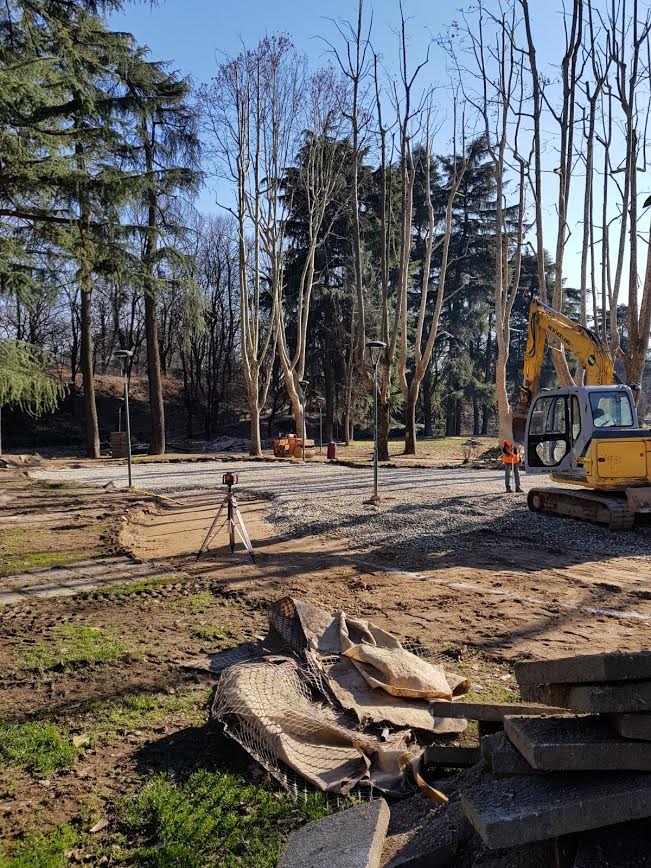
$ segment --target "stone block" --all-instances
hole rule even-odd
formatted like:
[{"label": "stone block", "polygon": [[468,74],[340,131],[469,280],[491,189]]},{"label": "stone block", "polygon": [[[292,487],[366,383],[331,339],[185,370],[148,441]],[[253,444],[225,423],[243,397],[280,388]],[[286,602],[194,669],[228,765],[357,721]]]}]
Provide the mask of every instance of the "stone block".
[{"label": "stone block", "polygon": [[485,702],[474,702],[434,700],[430,704],[430,712],[435,716],[454,718],[460,718],[488,722],[501,722],[506,715],[542,715],[559,712],[563,709],[556,709],[551,711],[547,705],[521,704],[504,704]]},{"label": "stone block", "polygon": [[[455,858],[464,845],[475,833],[462,811],[460,801],[457,800],[430,813],[405,841],[398,851],[393,853],[386,863],[386,868],[447,868],[455,863]],[[391,844],[393,839],[387,838],[387,844]]]},{"label": "stone block", "polygon": [[651,650],[635,653],[606,653],[576,656],[551,660],[524,662],[515,665],[515,674],[519,684],[570,684],[651,679]]},{"label": "stone block", "polygon": [[651,681],[633,681],[617,684],[583,684],[575,685],[555,684],[521,685],[521,692],[527,700],[569,709],[579,713],[593,714],[610,713],[641,712],[651,711]]},{"label": "stone block", "polygon": [[512,743],[532,767],[544,771],[651,771],[651,743],[626,740],[617,735],[605,719],[600,717],[506,717],[505,722],[505,732]]},{"label": "stone block", "polygon": [[506,779],[485,781],[470,789],[462,797],[462,806],[465,814],[490,850],[521,845],[651,816],[651,774],[582,774],[576,775],[546,774],[533,776],[517,776]]},{"label": "stone block", "polygon": [[641,740],[651,741],[651,713],[623,713],[611,715],[609,719],[612,725],[619,735],[625,738]]},{"label": "stone block", "polygon": [[579,836],[574,868],[634,868],[651,868],[651,823],[647,820],[632,822],[584,833]]},{"label": "stone block", "polygon": [[389,808],[382,798],[334,814],[300,828],[289,836],[277,868],[363,868],[379,868],[382,851],[389,821]]},{"label": "stone block", "polygon": [[443,745],[432,745],[425,748],[423,760],[425,765],[438,765],[453,768],[469,767],[480,761],[480,752],[479,748],[471,747],[462,747]]},{"label": "stone block", "polygon": [[481,740],[481,755],[486,765],[496,777],[502,777],[514,775],[530,775],[536,773],[522,755],[509,740],[504,731],[495,734],[484,736]]}]

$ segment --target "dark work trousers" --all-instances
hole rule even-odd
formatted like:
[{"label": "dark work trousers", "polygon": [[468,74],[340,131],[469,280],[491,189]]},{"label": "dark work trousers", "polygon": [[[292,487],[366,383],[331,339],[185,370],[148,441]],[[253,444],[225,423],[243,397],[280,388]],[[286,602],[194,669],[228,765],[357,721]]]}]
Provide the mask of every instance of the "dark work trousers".
[{"label": "dark work trousers", "polygon": [[519,464],[515,464],[505,463],[505,483],[507,492],[511,492],[511,471],[513,468],[513,475],[514,475],[516,491],[521,489],[519,466]]}]

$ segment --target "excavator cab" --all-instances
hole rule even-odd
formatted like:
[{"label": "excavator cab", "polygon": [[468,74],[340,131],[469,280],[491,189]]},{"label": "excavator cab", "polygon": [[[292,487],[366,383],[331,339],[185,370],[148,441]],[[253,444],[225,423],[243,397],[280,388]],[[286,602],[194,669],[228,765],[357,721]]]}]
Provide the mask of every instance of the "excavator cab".
[{"label": "excavator cab", "polygon": [[551,392],[541,391],[533,402],[528,414],[525,437],[525,465],[528,474],[552,474],[557,480],[587,484],[587,471],[586,462],[593,439],[610,441],[628,438],[639,430],[636,408],[631,389],[623,385],[604,386],[577,386],[558,389]]}]

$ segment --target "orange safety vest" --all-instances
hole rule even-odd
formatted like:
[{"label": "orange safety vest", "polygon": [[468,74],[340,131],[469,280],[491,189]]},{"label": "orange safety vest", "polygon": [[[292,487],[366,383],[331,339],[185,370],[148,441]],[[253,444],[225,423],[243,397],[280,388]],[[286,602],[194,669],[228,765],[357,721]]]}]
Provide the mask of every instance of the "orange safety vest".
[{"label": "orange safety vest", "polygon": [[520,464],[520,448],[510,441],[506,439],[502,441],[502,462],[505,464]]}]

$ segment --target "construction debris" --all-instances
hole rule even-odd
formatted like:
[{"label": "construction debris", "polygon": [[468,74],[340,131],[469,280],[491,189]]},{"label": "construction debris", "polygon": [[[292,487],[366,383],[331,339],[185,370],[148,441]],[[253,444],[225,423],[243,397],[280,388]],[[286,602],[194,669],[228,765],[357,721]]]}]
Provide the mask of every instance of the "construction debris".
[{"label": "construction debris", "polygon": [[[504,732],[482,739],[482,756],[493,774],[463,794],[463,811],[490,849],[513,847],[651,817],[651,773],[651,746],[651,741],[625,737],[625,733],[638,732],[648,733],[648,715],[636,713],[647,704],[651,681],[638,679],[648,677],[650,653],[632,654],[609,654],[521,664],[515,668],[523,696],[538,702],[548,699],[556,705],[579,712],[604,712],[590,715],[551,714],[546,716],[504,715]],[[609,836],[597,834],[579,840],[575,867],[591,865],[642,865],[642,848],[626,844],[634,855],[621,861],[621,853],[607,842]]]},{"label": "construction debris", "polygon": [[651,771],[651,743],[620,738],[604,718],[598,716],[586,717],[507,717],[505,721],[505,732],[512,743],[533,768],[551,771],[561,770],[566,771]]},{"label": "construction debris", "polygon": [[250,643],[205,659],[204,667],[221,676],[212,703],[212,715],[263,765],[291,790],[299,779],[326,793],[346,794],[355,788],[372,788],[393,796],[413,792],[421,783],[418,770],[422,762],[423,746],[414,735],[457,734],[468,726],[465,720],[433,716],[428,705],[432,696],[451,698],[469,687],[468,679],[445,671],[442,666],[407,651],[395,636],[364,620],[349,618],[343,612],[329,613],[306,602],[286,597],[269,607],[270,634],[259,644]]},{"label": "construction debris", "polygon": [[346,868],[379,868],[382,851],[390,816],[388,805],[382,798],[347,809],[306,825],[292,833],[288,839],[277,868]]},{"label": "construction debris", "polygon": [[527,684],[539,684],[592,683],[651,679],[651,651],[635,653],[608,653],[577,656],[552,660],[524,662],[515,665],[516,679],[521,686]]},{"label": "construction debris", "polygon": [[468,702],[461,700],[449,704],[434,700],[430,705],[430,710],[432,714],[450,717],[456,717],[485,722],[502,722],[507,715],[524,715],[528,716],[541,715],[548,715],[552,713],[563,713],[563,708],[551,708],[547,705],[517,704],[504,704],[484,702]]},{"label": "construction debris", "polygon": [[479,748],[471,747],[460,747],[448,745],[430,745],[425,749],[423,757],[423,762],[425,766],[438,766],[450,768],[461,768],[470,767],[476,764],[480,760],[481,756]]},{"label": "construction debris", "polygon": [[506,848],[651,816],[651,775],[610,774],[598,775],[593,774],[579,775],[550,774],[534,776],[520,776],[496,781],[487,779],[461,798],[464,812],[489,848]]},{"label": "construction debris", "polygon": [[571,709],[576,712],[589,714],[635,712],[651,712],[651,680],[645,681],[632,681],[598,684],[521,684],[521,694],[525,700]]},{"label": "construction debris", "polygon": [[[328,793],[345,794],[365,788],[392,797],[413,794],[392,806],[388,838],[384,802],[371,802],[309,825],[290,837],[280,866],[380,866],[399,868],[466,865],[475,868],[530,868],[562,865],[574,868],[651,865],[648,843],[651,812],[651,712],[650,654],[609,654],[521,664],[515,669],[525,701],[518,704],[469,702],[456,698],[468,689],[468,682],[433,660],[412,655],[393,635],[366,621],[328,612],[287,596],[269,608],[270,635],[264,640],[211,656],[208,667],[220,676],[212,711],[234,738],[291,790],[298,779]],[[481,747],[423,743],[421,738],[462,730],[468,719],[478,720]],[[446,769],[467,768],[442,780],[435,777]]]},{"label": "construction debris", "polygon": [[625,738],[649,741],[651,741],[651,714],[637,713],[622,713],[610,715],[610,722],[619,735]]}]

